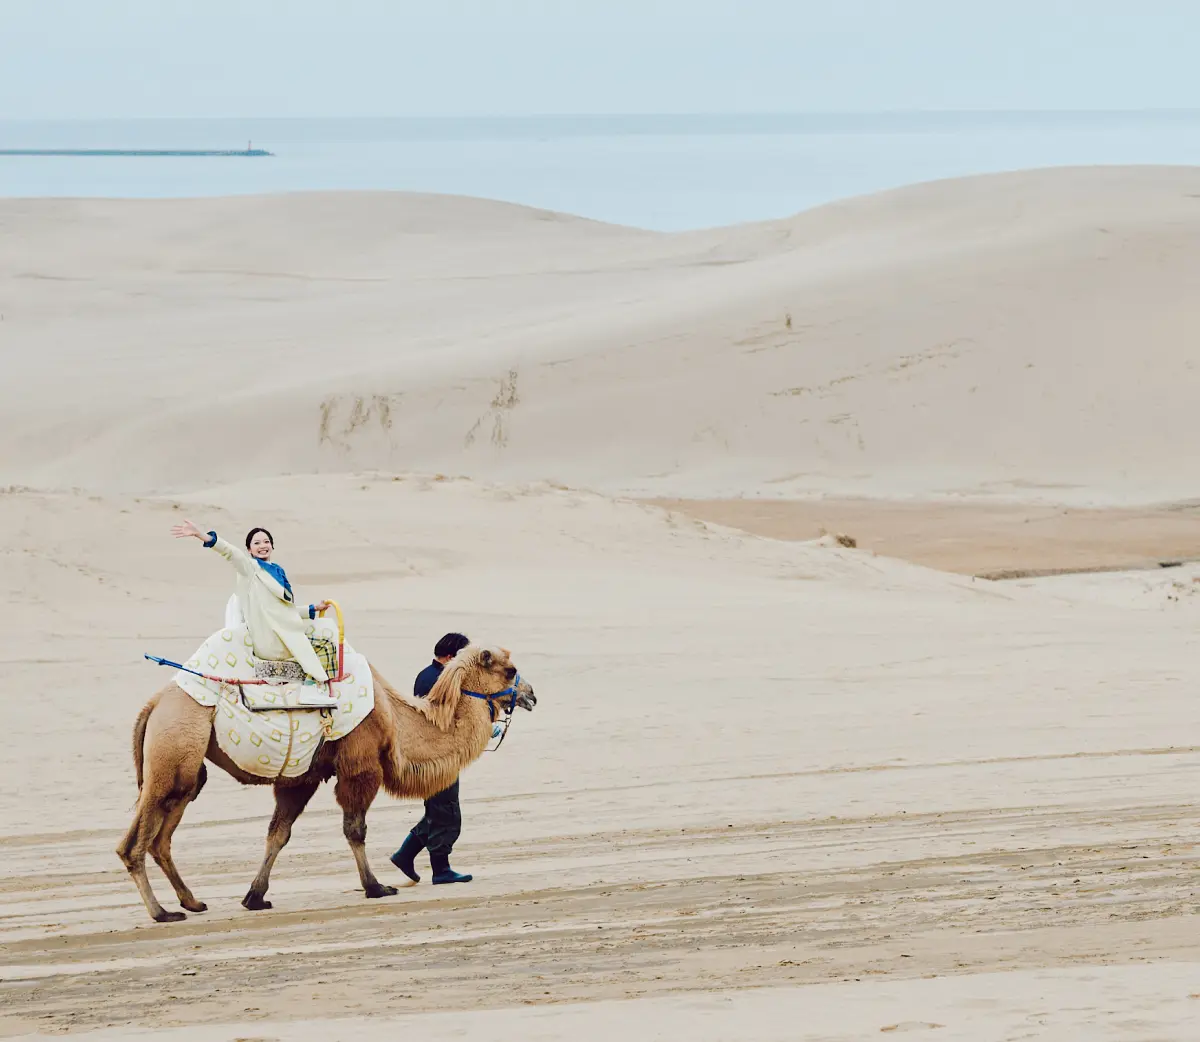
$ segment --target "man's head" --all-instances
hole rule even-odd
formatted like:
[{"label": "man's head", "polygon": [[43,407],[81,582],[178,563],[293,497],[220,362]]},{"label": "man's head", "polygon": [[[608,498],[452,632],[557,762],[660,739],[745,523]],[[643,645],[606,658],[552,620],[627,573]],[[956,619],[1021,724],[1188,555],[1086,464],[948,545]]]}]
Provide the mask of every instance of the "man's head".
[{"label": "man's head", "polygon": [[445,635],[436,643],[434,650],[434,656],[436,660],[444,665],[452,659],[465,647],[469,645],[469,638],[463,634],[451,632]]}]

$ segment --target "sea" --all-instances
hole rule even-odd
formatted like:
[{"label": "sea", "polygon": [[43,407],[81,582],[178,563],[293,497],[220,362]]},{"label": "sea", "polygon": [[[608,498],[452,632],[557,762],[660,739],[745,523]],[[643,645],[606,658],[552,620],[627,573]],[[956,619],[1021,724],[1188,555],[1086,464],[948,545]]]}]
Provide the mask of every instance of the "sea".
[{"label": "sea", "polygon": [[327,190],[401,190],[492,198],[650,230],[677,231],[784,217],[834,200],[935,179],[1027,168],[1100,164],[1200,164],[1200,110],[1106,112],[889,112],[777,114],[496,117],[30,121],[0,120],[0,149],[266,149],[269,157],[62,157],[0,156],[0,196],[162,198]]}]

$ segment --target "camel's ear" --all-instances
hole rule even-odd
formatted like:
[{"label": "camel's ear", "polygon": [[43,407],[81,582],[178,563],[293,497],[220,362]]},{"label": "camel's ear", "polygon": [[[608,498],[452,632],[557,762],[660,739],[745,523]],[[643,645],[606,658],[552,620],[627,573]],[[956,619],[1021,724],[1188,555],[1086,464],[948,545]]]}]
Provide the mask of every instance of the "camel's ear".
[{"label": "camel's ear", "polygon": [[480,665],[484,668],[488,668],[492,665],[493,657],[491,651],[487,649],[484,649],[481,654],[479,660]]},{"label": "camel's ear", "polygon": [[462,695],[462,685],[466,670],[464,665],[453,660],[443,671],[426,698],[429,711],[429,719],[443,732],[449,731],[452,725],[457,707]]}]

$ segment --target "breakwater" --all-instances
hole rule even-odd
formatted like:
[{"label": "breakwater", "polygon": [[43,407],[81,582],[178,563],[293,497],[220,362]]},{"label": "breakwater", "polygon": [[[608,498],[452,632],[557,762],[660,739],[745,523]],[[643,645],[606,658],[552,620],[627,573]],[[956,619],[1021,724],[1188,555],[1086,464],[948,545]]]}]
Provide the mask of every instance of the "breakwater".
[{"label": "breakwater", "polygon": [[216,150],[176,149],[60,149],[56,148],[30,149],[0,149],[0,157],[193,157],[264,157],[273,156],[271,152],[261,149]]}]

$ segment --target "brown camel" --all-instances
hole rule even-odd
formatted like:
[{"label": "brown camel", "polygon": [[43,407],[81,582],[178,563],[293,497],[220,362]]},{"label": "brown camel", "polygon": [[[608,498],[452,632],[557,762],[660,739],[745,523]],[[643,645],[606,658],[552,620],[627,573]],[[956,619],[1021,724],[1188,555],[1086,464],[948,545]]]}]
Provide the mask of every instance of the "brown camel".
[{"label": "brown camel", "polygon": [[[213,731],[214,708],[203,707],[173,683],[153,697],[138,715],[133,734],[133,755],[140,792],[133,821],[116,851],[135,882],[151,918],[162,923],[186,919],[183,912],[167,912],[157,900],[146,874],[145,857],[148,850],[171,883],[183,908],[196,913],[207,910],[183,881],[172,859],[171,840],[189,803],[195,800],[206,782],[205,758],[244,784],[274,784],[276,808],[268,830],[265,859],[241,904],[251,910],[271,908],[265,896],[273,863],[290,838],[292,826],[322,783],[336,776],[335,798],[343,810],[343,829],[354,857],[367,898],[396,895],[397,889],[377,881],[365,854],[366,813],[381,786],[394,797],[426,798],[448,787],[488,746],[497,709],[491,701],[463,694],[464,690],[484,695],[507,691],[518,676],[507,650],[468,646],[449,663],[428,696],[423,700],[405,699],[374,670],[375,706],[365,719],[344,738],[324,743],[304,776],[273,781],[244,773],[218,748]],[[536,701],[531,687],[522,679],[515,689],[515,705],[531,711]],[[511,704],[507,694],[501,701],[505,709]]]}]

